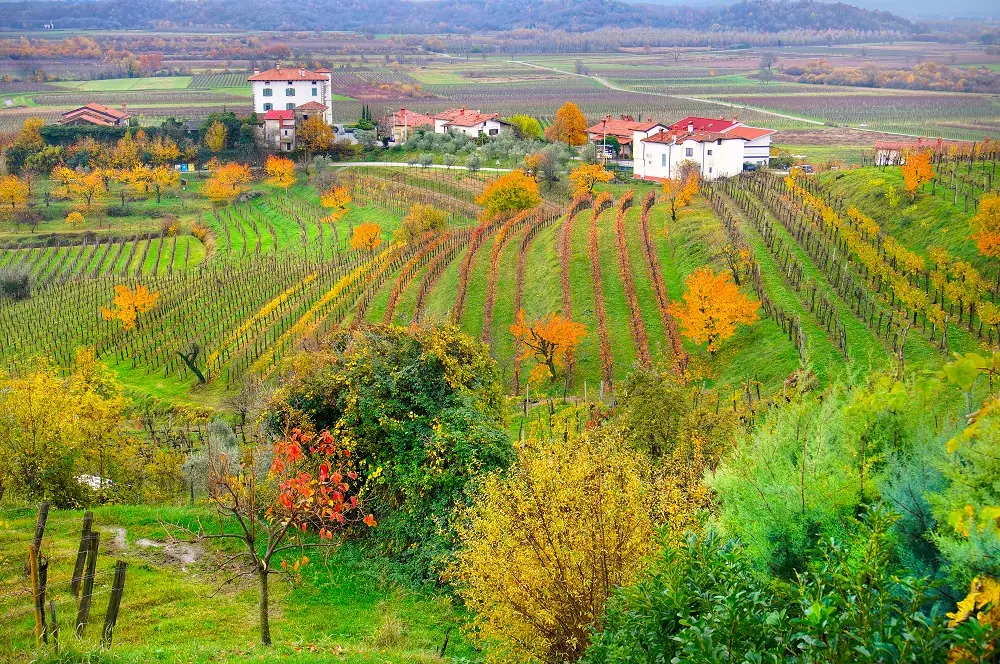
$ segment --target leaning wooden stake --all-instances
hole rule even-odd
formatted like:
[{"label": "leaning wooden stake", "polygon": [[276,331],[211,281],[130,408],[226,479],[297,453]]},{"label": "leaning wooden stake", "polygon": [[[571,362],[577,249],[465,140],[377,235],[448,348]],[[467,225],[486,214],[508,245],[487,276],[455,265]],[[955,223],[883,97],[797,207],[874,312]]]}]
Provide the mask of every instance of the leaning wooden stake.
[{"label": "leaning wooden stake", "polygon": [[34,609],[35,625],[34,632],[36,640],[39,644],[47,642],[45,622],[44,599],[41,564],[38,548],[33,543],[29,548],[29,559],[28,563]]},{"label": "leaning wooden stake", "polygon": [[115,567],[115,574],[107,611],[102,632],[101,646],[109,649],[112,643],[113,633],[119,612],[125,581],[126,563],[123,561],[117,561]]},{"label": "leaning wooden stake", "polygon": [[[39,505],[32,545],[36,551],[40,551],[50,505],[48,501],[44,501]],[[30,570],[27,565],[24,570],[25,575],[30,574]]]},{"label": "leaning wooden stake", "polygon": [[89,537],[91,533],[94,515],[91,511],[87,511],[84,516],[80,542],[77,557],[71,582],[71,589],[74,596],[79,598],[80,583],[83,575],[89,544]]},{"label": "leaning wooden stake", "polygon": [[98,555],[100,532],[92,532],[89,537],[89,541],[86,570],[83,579],[82,594],[80,598],[76,623],[76,637],[82,637],[88,620],[91,606],[97,555]]}]

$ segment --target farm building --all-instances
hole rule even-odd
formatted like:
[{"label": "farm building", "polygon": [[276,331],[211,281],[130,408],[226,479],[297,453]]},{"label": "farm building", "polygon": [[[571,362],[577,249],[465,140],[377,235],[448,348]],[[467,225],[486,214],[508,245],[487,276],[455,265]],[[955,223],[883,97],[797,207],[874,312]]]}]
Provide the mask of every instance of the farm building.
[{"label": "farm building", "polygon": [[652,121],[636,121],[631,116],[623,115],[616,119],[609,115],[587,129],[588,139],[600,145],[606,145],[614,139],[620,147],[619,157],[630,160],[633,156],[633,147],[637,134],[640,140],[666,129],[666,125]]},{"label": "farm building", "polygon": [[127,126],[130,115],[127,112],[127,106],[123,102],[121,110],[95,103],[90,103],[63,113],[59,124],[70,125],[123,126]]},{"label": "farm building", "polygon": [[393,140],[398,143],[404,142],[408,139],[415,129],[434,130],[435,120],[432,116],[422,114],[403,108],[397,112],[392,114],[389,118],[390,129]]},{"label": "farm building", "polygon": [[502,121],[498,113],[484,114],[477,110],[471,110],[464,107],[456,109],[450,109],[432,116],[434,121],[434,131],[441,134],[450,132],[461,133],[471,137],[477,137],[481,135],[496,136],[502,129],[510,127],[509,123]]},{"label": "farm building", "polygon": [[252,90],[254,110],[258,115],[264,115],[270,111],[291,111],[302,105],[314,102],[324,107],[324,118],[328,124],[332,124],[332,113],[330,106],[332,91],[332,72],[327,69],[312,71],[300,68],[279,68],[262,71],[255,69],[253,75],[248,77]]},{"label": "farm building", "polygon": [[750,163],[767,165],[770,157],[770,138],[774,130],[751,127],[734,120],[689,117],[671,125],[664,130],[643,137],[639,131],[633,134],[635,153],[633,164],[633,173],[636,178],[660,180],[677,176],[683,162],[695,162],[701,176],[706,179],[736,175],[744,170],[744,164]]},{"label": "farm building", "polygon": [[263,128],[264,148],[271,150],[289,152],[297,149],[296,133],[297,127],[314,115],[324,114],[328,111],[328,107],[320,103],[311,101],[289,110],[270,110],[263,114]]}]

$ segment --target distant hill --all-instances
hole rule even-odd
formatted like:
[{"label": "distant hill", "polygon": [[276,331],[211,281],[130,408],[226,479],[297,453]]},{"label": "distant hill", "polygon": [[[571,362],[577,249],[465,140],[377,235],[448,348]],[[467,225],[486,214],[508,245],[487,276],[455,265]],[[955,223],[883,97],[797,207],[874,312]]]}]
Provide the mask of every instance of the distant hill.
[{"label": "distant hill", "polygon": [[726,7],[694,7],[675,5],[630,3],[617,0],[367,0],[198,0],[32,0],[2,4],[0,28],[18,30],[36,29],[54,19],[62,29],[144,29],[168,23],[178,26],[219,27],[266,30],[347,30],[418,34],[478,32],[530,28],[579,32],[603,28],[681,28],[701,30],[745,29],[758,31],[850,29],[910,32],[914,26],[906,19],[886,12],[871,11],[840,3],[826,3],[813,0],[748,0]]}]

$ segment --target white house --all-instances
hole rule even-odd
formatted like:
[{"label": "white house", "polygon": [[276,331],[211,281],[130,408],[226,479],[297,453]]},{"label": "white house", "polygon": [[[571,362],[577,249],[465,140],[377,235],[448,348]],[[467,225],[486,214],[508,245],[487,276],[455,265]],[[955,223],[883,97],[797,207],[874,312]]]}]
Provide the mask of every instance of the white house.
[{"label": "white house", "polygon": [[435,133],[460,133],[474,138],[481,135],[494,136],[498,135],[501,130],[510,126],[510,124],[501,120],[498,113],[484,114],[477,110],[470,110],[464,107],[457,109],[449,109],[441,113],[433,115]]},{"label": "white house", "polygon": [[745,163],[767,164],[769,160],[770,137],[774,130],[751,127],[732,120],[689,117],[676,123],[664,130],[645,137],[634,134],[635,156],[633,163],[633,173],[636,178],[657,180],[677,177],[683,162],[692,162],[697,165],[699,174],[705,179],[733,176],[743,171]]},{"label": "white house", "polygon": [[270,111],[290,111],[301,105],[313,102],[324,106],[324,118],[328,124],[333,124],[332,112],[330,104],[332,93],[332,72],[328,69],[313,71],[300,68],[279,68],[261,72],[257,69],[248,77],[252,90],[254,110],[258,115],[263,115]]},{"label": "white house", "polygon": [[653,121],[637,121],[627,115],[622,115],[617,119],[609,115],[587,129],[588,138],[599,145],[606,144],[607,140],[613,138],[617,140],[621,149],[620,157],[624,159],[630,159],[634,157],[634,147],[637,141],[667,129],[666,125]]}]

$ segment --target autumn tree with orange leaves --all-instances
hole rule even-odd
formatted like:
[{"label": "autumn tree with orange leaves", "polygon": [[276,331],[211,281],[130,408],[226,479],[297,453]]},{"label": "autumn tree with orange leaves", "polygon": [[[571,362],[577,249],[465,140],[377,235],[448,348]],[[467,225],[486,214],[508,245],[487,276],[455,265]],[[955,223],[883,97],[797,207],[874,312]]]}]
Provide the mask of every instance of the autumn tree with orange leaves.
[{"label": "autumn tree with orange leaves", "polygon": [[323,193],[320,198],[322,206],[330,210],[329,215],[323,219],[328,223],[335,223],[345,216],[348,211],[347,205],[352,201],[350,190],[345,186],[337,186]]},{"label": "autumn tree with orange leaves", "polygon": [[983,195],[980,199],[977,212],[969,221],[973,239],[981,255],[994,258],[1000,258],[1000,195],[989,193]]},{"label": "autumn tree with orange leaves", "polygon": [[583,164],[569,173],[569,178],[573,184],[572,194],[575,196],[592,193],[595,185],[599,182],[604,183],[611,182],[614,178],[614,174],[599,164]]},{"label": "autumn tree with orange leaves", "polygon": [[381,235],[381,229],[378,223],[371,222],[366,222],[354,227],[350,242],[350,249],[372,251],[380,245],[382,240]]},{"label": "autumn tree with orange leaves", "polygon": [[707,342],[710,353],[714,354],[720,342],[732,336],[738,324],[753,324],[758,318],[757,311],[761,303],[744,295],[732,281],[729,272],[714,273],[708,266],[696,269],[686,280],[687,291],[683,297],[683,302],[676,302],[671,307],[671,312],[680,324],[684,336],[699,344]]},{"label": "autumn tree with orange leaves", "polygon": [[124,285],[116,285],[112,308],[101,307],[101,313],[106,320],[120,320],[123,330],[130,330],[135,327],[138,317],[152,309],[156,304],[159,298],[159,292],[152,292],[144,285],[136,285],[134,290]]},{"label": "autumn tree with orange leaves", "polygon": [[214,169],[211,176],[206,182],[203,189],[204,195],[216,206],[231,204],[234,200],[247,191],[252,180],[252,175],[248,165],[234,162],[219,166]]},{"label": "autumn tree with orange leaves", "polygon": [[267,176],[266,183],[279,187],[285,190],[287,196],[289,188],[295,184],[296,180],[295,165],[290,158],[268,155],[265,165],[265,172]]},{"label": "autumn tree with orange leaves", "polygon": [[564,105],[557,110],[553,122],[545,130],[545,135],[549,140],[562,142],[572,146],[579,146],[587,143],[587,120],[577,105],[568,100]]},{"label": "autumn tree with orange leaves", "polygon": [[512,213],[533,208],[541,203],[537,181],[522,170],[517,169],[490,182],[476,199],[476,203],[483,206],[485,215],[490,216],[497,214]]},{"label": "autumn tree with orange leaves", "polygon": [[19,207],[24,205],[27,201],[29,196],[29,185],[16,175],[8,175],[0,178],[0,207],[8,207],[12,213]]},{"label": "autumn tree with orange leaves", "polygon": [[682,178],[681,177],[664,180],[662,187],[662,197],[669,202],[672,220],[676,221],[677,217],[677,211],[681,208],[687,206],[698,192],[698,176],[694,173],[688,173],[686,177]]},{"label": "autumn tree with orange leaves", "polygon": [[375,517],[363,513],[356,494],[357,475],[352,466],[350,450],[326,431],[314,436],[296,429],[272,446],[262,443],[241,445],[235,458],[230,450],[218,448],[211,436],[206,448],[209,476],[209,496],[221,519],[229,525],[223,533],[208,534],[201,530],[196,533],[197,539],[230,539],[240,543],[240,553],[231,559],[229,582],[244,577],[257,577],[260,638],[263,645],[271,645],[269,618],[269,576],[280,573],[294,580],[302,566],[309,564],[308,549],[328,550],[338,547],[347,528],[361,522],[370,527],[376,527]]},{"label": "autumn tree with orange leaves", "polygon": [[522,359],[535,358],[538,363],[531,373],[531,381],[540,382],[546,378],[554,381],[558,371],[565,363],[567,357],[586,336],[586,329],[584,325],[554,313],[542,319],[526,321],[524,311],[520,309],[514,324],[510,329],[515,339],[523,345]]},{"label": "autumn tree with orange leaves", "polygon": [[932,155],[929,150],[905,151],[904,162],[900,168],[904,179],[904,188],[910,195],[911,201],[915,198],[917,190],[924,184],[932,180],[934,176],[931,160]]}]

